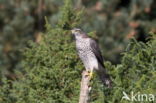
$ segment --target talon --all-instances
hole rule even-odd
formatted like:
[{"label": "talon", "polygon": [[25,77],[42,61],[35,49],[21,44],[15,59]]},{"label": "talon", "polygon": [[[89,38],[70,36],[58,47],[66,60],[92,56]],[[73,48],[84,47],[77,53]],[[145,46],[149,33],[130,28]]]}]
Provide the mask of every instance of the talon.
[{"label": "talon", "polygon": [[89,74],[90,81],[93,77],[93,73],[92,70]]},{"label": "talon", "polygon": [[87,71],[85,75],[85,76],[89,76],[90,81],[93,77],[93,71]]},{"label": "talon", "polygon": [[90,71],[86,71],[88,72],[85,72],[85,76],[90,76]]}]

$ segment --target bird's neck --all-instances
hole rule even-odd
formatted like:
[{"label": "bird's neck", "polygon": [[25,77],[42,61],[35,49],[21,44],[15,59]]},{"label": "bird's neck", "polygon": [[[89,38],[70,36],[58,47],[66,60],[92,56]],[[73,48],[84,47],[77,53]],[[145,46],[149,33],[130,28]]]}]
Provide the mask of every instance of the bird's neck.
[{"label": "bird's neck", "polygon": [[81,36],[77,37],[76,36],[76,41],[79,42],[85,41],[83,40],[86,39]]}]

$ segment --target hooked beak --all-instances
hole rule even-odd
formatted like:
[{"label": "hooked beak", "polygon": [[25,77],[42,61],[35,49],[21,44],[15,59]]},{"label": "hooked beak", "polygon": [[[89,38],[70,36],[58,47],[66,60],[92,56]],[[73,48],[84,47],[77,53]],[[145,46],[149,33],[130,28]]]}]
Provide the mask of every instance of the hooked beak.
[{"label": "hooked beak", "polygon": [[74,36],[75,30],[72,29],[71,32],[73,41],[74,39],[75,41],[75,34]]},{"label": "hooked beak", "polygon": [[71,30],[72,34],[74,34],[75,30]]}]

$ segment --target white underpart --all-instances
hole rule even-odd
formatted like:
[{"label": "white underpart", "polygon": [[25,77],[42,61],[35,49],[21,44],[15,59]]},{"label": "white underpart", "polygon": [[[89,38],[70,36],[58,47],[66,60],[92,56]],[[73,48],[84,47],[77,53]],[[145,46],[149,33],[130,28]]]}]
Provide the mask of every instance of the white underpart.
[{"label": "white underpart", "polygon": [[87,67],[88,68],[92,71],[95,69],[98,69],[98,62],[95,56],[96,55],[91,55],[93,56],[87,56],[89,57],[88,61],[89,60],[87,64],[86,63]]},{"label": "white underpart", "polygon": [[79,39],[81,38],[76,38],[77,40],[76,41],[76,45],[78,49],[78,53],[83,63],[84,64],[87,71],[93,71],[95,69],[100,69],[98,67],[98,63],[97,59],[95,55],[91,50],[91,48],[89,42],[90,44],[89,40],[91,39],[86,39],[86,37],[84,41],[83,38]]}]

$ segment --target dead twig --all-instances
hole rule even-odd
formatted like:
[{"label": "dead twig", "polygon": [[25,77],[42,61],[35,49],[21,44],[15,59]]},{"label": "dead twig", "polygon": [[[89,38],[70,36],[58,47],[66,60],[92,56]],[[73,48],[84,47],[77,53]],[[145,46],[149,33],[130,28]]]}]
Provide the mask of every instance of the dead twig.
[{"label": "dead twig", "polygon": [[89,96],[91,89],[90,83],[90,79],[87,71],[83,71],[82,76],[81,85],[80,94],[79,103],[89,103],[90,101],[90,96]]}]

